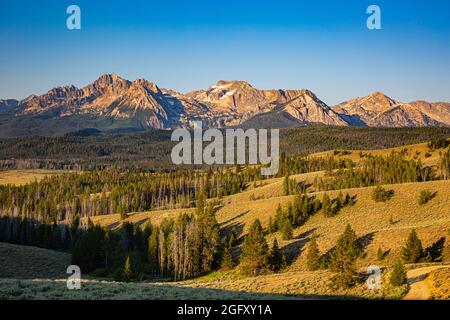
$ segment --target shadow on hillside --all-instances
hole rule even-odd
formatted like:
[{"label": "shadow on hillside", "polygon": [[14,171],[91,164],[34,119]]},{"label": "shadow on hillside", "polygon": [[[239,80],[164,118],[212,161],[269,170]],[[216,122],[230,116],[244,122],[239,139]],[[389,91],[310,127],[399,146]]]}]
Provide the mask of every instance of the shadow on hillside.
[{"label": "shadow on hillside", "polygon": [[[357,237],[357,242],[360,249],[361,249],[362,253],[360,257],[364,257],[366,254],[365,250],[369,244],[373,241],[374,235],[377,233],[373,232],[371,232],[367,234],[358,238]],[[334,246],[331,248],[325,253],[321,256],[321,260],[326,262],[330,261],[330,259],[333,253],[336,249],[336,246]]]},{"label": "shadow on hillside", "polygon": [[367,247],[373,240],[374,237],[376,233],[375,232],[371,232],[367,234],[358,238],[357,241],[362,251],[364,251]]},{"label": "shadow on hillside", "polygon": [[302,233],[295,237],[295,239],[301,239],[305,238],[314,233],[317,229],[317,227],[316,227],[314,228],[313,228],[309,230]]},{"label": "shadow on hillside", "polygon": [[309,237],[312,234],[317,230],[317,228],[313,228],[300,234],[296,237],[295,236],[296,241],[290,243],[282,248],[284,253],[285,253],[287,261],[285,261],[289,264],[291,264],[300,256],[301,252],[306,244],[311,240]]},{"label": "shadow on hillside", "polygon": [[121,224],[123,222],[119,221],[117,222],[115,222],[109,225],[109,228],[112,230],[118,228]]},{"label": "shadow on hillside", "polygon": [[220,222],[220,226],[226,225],[227,224],[245,215],[251,211],[249,210],[247,210],[243,212],[238,214],[238,215],[221,223]]},{"label": "shadow on hillside", "polygon": [[243,235],[244,228],[244,224],[242,223],[236,223],[231,225],[224,230],[224,234],[226,238],[233,228],[235,228],[236,232],[236,237],[233,247],[239,247],[239,249],[244,240],[245,237],[241,235]]},{"label": "shadow on hillside", "polygon": [[407,280],[408,284],[411,284],[425,280],[428,276],[430,274],[424,274],[420,275],[416,277],[410,278]]}]

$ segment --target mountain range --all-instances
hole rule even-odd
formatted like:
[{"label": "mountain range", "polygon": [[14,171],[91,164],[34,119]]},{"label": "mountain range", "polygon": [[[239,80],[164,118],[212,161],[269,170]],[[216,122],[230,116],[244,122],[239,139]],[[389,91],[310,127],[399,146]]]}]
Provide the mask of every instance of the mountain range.
[{"label": "mountain range", "polygon": [[54,88],[42,95],[32,95],[23,100],[0,100],[0,136],[48,135],[68,132],[90,128],[111,132],[120,132],[159,129],[170,129],[181,127],[191,128],[195,121],[202,121],[205,126],[222,128],[231,126],[254,127],[291,127],[314,124],[345,126],[404,127],[431,126],[450,126],[450,103],[441,102],[433,103],[422,101],[403,103],[390,98],[378,91],[365,97],[349,100],[330,107],[309,90],[258,90],[245,81],[219,81],[208,89],[195,91],[183,94],[170,89],[162,89],[155,84],[144,79],[129,81],[114,73],[101,76],[91,84],[81,88],[72,85]]}]

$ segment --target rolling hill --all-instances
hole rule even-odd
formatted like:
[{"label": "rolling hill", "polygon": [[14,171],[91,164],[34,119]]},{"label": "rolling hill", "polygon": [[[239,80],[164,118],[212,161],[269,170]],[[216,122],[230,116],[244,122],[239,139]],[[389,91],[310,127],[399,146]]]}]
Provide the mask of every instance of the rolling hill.
[{"label": "rolling hill", "polygon": [[54,279],[65,278],[67,277],[66,270],[70,263],[70,254],[34,247],[16,245],[0,242],[0,278],[17,279]]}]

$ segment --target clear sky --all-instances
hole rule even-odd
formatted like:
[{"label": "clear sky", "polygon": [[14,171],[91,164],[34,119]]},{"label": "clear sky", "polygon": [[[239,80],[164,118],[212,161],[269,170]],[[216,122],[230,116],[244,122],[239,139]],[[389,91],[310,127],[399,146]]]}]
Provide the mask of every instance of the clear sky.
[{"label": "clear sky", "polygon": [[[450,1],[438,0],[364,0],[316,1],[210,0],[144,0],[140,1],[46,0],[33,1],[13,0],[0,0],[0,98],[23,98],[31,94],[42,94],[54,86],[72,84],[80,87],[93,81],[101,74],[115,72],[128,79],[145,78],[162,87],[167,87],[182,92],[209,87],[218,80],[244,79],[257,88],[310,89],[328,104],[334,104],[353,97],[362,96],[374,91],[382,91],[392,97],[402,101],[421,99],[433,101],[450,101]],[[366,9],[371,4],[380,5],[382,15],[382,30],[373,31],[366,29]],[[72,3],[81,7],[82,30],[69,31],[66,27],[66,9]]]}]

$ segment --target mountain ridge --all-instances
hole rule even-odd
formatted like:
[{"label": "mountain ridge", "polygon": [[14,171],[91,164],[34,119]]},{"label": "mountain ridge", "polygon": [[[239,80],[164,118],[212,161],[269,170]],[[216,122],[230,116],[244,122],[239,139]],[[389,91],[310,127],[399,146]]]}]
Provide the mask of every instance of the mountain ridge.
[{"label": "mountain ridge", "polygon": [[[30,135],[34,132],[45,132],[45,128],[38,130],[30,126],[51,126],[52,120],[65,132],[75,131],[89,127],[101,130],[141,130],[185,128],[192,128],[195,121],[202,121],[206,127],[252,126],[256,127],[285,127],[315,124],[346,126],[401,127],[428,126],[450,126],[450,103],[442,102],[433,103],[421,100],[405,103],[397,101],[380,92],[375,92],[363,97],[351,99],[334,106],[329,106],[308,89],[257,89],[247,82],[240,80],[220,80],[206,89],[182,93],[166,88],[159,88],[156,84],[145,79],[127,80],[114,73],[102,75],[90,84],[79,88],[73,85],[55,87],[41,95],[32,95],[22,100],[8,99],[0,100],[0,131],[2,136]],[[51,127],[47,131],[51,134]]]}]

